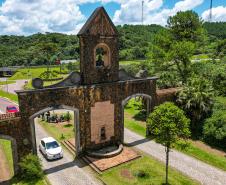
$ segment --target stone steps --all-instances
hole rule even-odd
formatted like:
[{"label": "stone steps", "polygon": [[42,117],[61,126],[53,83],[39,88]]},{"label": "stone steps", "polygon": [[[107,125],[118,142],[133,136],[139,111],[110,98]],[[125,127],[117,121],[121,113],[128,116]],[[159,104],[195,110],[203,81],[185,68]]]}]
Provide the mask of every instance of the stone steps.
[{"label": "stone steps", "polygon": [[95,171],[99,174],[103,174],[102,173],[98,168],[98,167],[91,162],[85,155],[84,157],[83,155],[82,160],[86,163]]},{"label": "stone steps", "polygon": [[74,155],[75,155],[76,151],[74,146],[75,145],[71,144],[72,143],[67,140],[64,140],[62,143],[69,151],[70,152]]}]

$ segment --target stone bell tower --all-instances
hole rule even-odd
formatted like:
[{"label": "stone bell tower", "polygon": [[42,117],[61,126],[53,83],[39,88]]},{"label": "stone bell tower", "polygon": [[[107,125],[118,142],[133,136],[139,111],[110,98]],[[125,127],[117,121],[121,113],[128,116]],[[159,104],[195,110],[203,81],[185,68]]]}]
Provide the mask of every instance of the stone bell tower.
[{"label": "stone bell tower", "polygon": [[118,59],[118,33],[114,25],[103,7],[101,7],[96,9],[87,21],[78,34],[80,42],[80,64],[81,84],[96,84],[106,82],[111,82],[118,81],[119,62]]}]

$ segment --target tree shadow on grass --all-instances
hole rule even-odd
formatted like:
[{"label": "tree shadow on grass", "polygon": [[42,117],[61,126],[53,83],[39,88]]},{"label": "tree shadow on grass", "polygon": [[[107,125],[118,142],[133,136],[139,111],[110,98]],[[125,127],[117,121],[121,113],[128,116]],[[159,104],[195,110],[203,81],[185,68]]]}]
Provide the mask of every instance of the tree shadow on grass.
[{"label": "tree shadow on grass", "polygon": [[146,121],[146,110],[142,110],[138,112],[138,113],[133,116],[134,119],[138,121]]}]

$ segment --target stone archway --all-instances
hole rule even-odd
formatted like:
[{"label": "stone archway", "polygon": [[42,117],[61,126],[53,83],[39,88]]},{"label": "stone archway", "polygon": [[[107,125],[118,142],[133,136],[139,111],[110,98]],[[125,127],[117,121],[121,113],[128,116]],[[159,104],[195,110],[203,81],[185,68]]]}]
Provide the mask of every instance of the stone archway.
[{"label": "stone archway", "polygon": [[49,107],[41,110],[31,116],[30,117],[29,119],[31,131],[32,141],[32,145],[33,153],[36,154],[37,154],[37,148],[36,139],[35,126],[34,119],[44,113],[50,111],[62,109],[66,110],[70,110],[74,112],[74,118],[75,116],[74,122],[76,146],[76,156],[78,156],[79,155],[81,151],[80,144],[80,135],[79,114],[79,110],[76,108],[74,108],[69,106],[63,105],[59,105],[61,106],[53,107]]},{"label": "stone archway", "polygon": [[[134,94],[130,96],[129,96],[122,101],[122,117],[121,115],[123,127],[123,131],[122,138],[123,136],[122,140],[124,143],[124,110],[125,106],[128,102],[130,99],[138,97],[144,97],[148,100],[147,103],[147,109],[146,107],[147,111],[147,115],[149,115],[150,111],[150,107],[152,99],[152,97],[150,95],[141,93],[138,93]],[[146,135],[148,135],[148,131],[146,128]]]},{"label": "stone archway", "polygon": [[19,167],[18,166],[18,158],[17,145],[16,141],[13,137],[6,135],[4,135],[0,134],[0,139],[8,140],[11,141],[12,156],[13,158],[13,166],[14,174],[15,176],[18,172]]}]

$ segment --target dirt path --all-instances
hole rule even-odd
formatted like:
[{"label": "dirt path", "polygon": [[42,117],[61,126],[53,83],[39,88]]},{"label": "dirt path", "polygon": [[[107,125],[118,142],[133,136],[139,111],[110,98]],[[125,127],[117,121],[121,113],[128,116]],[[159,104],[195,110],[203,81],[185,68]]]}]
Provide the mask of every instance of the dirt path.
[{"label": "dirt path", "polygon": [[9,180],[11,176],[10,171],[10,169],[5,155],[1,146],[0,144],[0,183],[4,181]]}]

